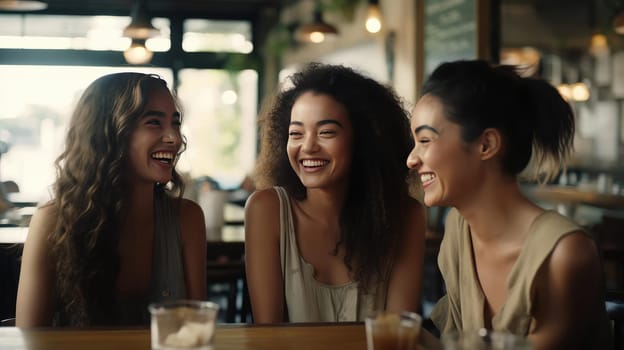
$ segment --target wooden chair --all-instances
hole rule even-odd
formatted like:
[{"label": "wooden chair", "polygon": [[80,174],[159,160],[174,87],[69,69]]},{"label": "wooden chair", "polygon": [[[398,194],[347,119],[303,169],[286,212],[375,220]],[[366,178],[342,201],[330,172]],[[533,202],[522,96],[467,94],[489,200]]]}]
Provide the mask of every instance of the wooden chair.
[{"label": "wooden chair", "polygon": [[609,216],[604,216],[601,222],[593,226],[590,230],[594,236],[602,259],[606,275],[605,276],[608,290],[624,291],[624,218],[613,217]]},{"label": "wooden chair", "polygon": [[[221,311],[225,314],[224,320],[228,323],[233,323],[237,322],[244,323],[250,322],[251,310],[246,278],[244,258],[244,242],[209,242],[207,249],[207,275],[208,299],[225,298],[226,302],[225,310]],[[239,297],[241,302],[239,307],[238,305]]]},{"label": "wooden chair", "polygon": [[15,327],[15,318],[10,318],[6,319],[0,320],[0,327]]},{"label": "wooden chair", "polygon": [[608,316],[612,323],[614,340],[614,349],[619,350],[624,350],[624,218],[604,216],[599,224],[594,225],[590,230],[595,238],[604,267],[607,290],[605,304]]},{"label": "wooden chair", "polygon": [[608,316],[612,323],[613,337],[615,350],[620,350],[624,349],[624,291],[609,291],[606,296],[606,300],[605,304]]}]

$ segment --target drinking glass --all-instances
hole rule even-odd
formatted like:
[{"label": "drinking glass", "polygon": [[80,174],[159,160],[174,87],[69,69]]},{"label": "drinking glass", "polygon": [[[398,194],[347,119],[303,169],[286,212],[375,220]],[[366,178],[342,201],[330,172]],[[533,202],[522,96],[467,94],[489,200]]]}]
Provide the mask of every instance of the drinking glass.
[{"label": "drinking glass", "polygon": [[442,334],[441,341],[445,350],[530,350],[532,347],[530,342],[526,337],[499,331],[493,331],[485,329],[481,329],[477,331],[469,331],[461,333]]},{"label": "drinking glass", "polygon": [[382,312],[369,315],[365,319],[367,350],[412,350],[417,349],[418,340],[421,328],[422,320],[421,316],[415,313],[411,312],[391,313]]},{"label": "drinking glass", "polygon": [[206,301],[183,300],[150,304],[148,308],[151,314],[151,341],[152,349],[165,350],[182,349],[205,350],[210,349],[210,344],[214,335],[215,325],[219,308],[218,304]]}]

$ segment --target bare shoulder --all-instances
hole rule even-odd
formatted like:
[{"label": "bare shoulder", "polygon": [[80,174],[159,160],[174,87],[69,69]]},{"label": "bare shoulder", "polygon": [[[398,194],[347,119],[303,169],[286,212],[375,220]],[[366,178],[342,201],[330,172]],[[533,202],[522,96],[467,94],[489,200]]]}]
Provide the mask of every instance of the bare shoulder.
[{"label": "bare shoulder", "polygon": [[245,214],[251,216],[256,217],[264,215],[269,215],[279,213],[280,201],[276,190],[272,189],[264,189],[253,192],[249,197],[246,203],[245,208]]},{"label": "bare shoulder", "polygon": [[40,242],[47,242],[47,239],[50,233],[56,226],[58,209],[54,204],[47,204],[37,208],[30,221],[27,242],[39,241]]},{"label": "bare shoulder", "polygon": [[200,206],[196,203],[190,200],[182,198],[180,201],[180,211],[179,209],[181,234],[184,240],[193,241],[188,238],[193,237],[197,236],[205,239],[205,225],[203,213]]},{"label": "bare shoulder", "polygon": [[562,273],[576,275],[580,273],[593,273],[595,269],[599,269],[600,259],[595,245],[592,239],[584,233],[580,231],[576,231],[568,234],[559,240],[553,251],[550,260],[550,266],[554,273]]},{"label": "bare shoulder", "polygon": [[203,215],[201,208],[197,203],[191,200],[184,198],[180,198],[180,215],[181,219],[192,219],[197,217]]},{"label": "bare shoulder", "polygon": [[553,305],[553,300],[570,305],[574,305],[582,300],[593,300],[600,294],[602,276],[600,259],[596,248],[591,238],[581,231],[577,231],[568,234],[561,238],[554,248],[550,256],[543,267],[539,277],[540,281],[536,286],[547,299],[542,305]]},{"label": "bare shoulder", "polygon": [[245,219],[246,235],[248,235],[252,232],[261,231],[270,232],[279,236],[280,205],[280,200],[276,191],[275,189],[264,189],[253,192],[248,199],[245,206]]},{"label": "bare shoulder", "polygon": [[278,207],[279,205],[279,198],[276,190],[272,188],[267,188],[269,189],[264,189],[255,191],[251,194],[247,200],[246,205],[245,204],[246,209],[250,207],[254,207],[259,205],[262,206],[272,203]]}]

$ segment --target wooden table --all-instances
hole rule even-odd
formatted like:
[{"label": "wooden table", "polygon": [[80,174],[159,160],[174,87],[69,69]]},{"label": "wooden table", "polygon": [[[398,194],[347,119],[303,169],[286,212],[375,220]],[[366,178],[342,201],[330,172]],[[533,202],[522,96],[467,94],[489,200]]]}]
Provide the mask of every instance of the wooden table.
[{"label": "wooden table", "polygon": [[[218,325],[212,349],[216,350],[311,350],[315,349],[324,350],[338,349],[343,350],[365,350],[366,346],[364,325],[360,323],[349,324],[258,326],[234,326]],[[149,329],[97,330],[53,329],[31,330],[21,330],[17,328],[8,327],[0,329],[0,349],[7,350],[109,350],[146,350],[151,349]]]}]

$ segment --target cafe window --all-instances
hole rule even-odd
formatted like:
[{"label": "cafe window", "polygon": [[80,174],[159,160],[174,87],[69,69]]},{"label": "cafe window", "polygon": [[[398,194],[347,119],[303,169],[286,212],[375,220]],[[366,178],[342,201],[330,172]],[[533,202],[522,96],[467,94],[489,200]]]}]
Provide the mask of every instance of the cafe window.
[{"label": "cafe window", "polygon": [[253,45],[251,41],[251,24],[247,21],[219,20],[195,19],[188,19],[184,21],[184,30],[182,47],[185,52],[219,52],[242,53],[251,53],[253,49]]},{"label": "cafe window", "polygon": [[[12,180],[18,184],[21,195],[32,200],[41,201],[50,198],[50,189],[55,177],[54,160],[61,153],[68,123],[75,104],[86,87],[95,79],[106,74],[123,71],[134,71],[159,74],[172,87],[173,75],[171,69],[150,67],[17,66],[0,65],[0,104],[0,140],[10,144],[8,152],[0,156],[0,181]],[[178,170],[193,178],[209,175],[217,180],[225,188],[236,188],[253,167],[256,151],[257,72],[250,70],[237,72],[203,69],[182,69],[179,75],[179,86],[177,94],[182,106],[183,120],[182,132],[187,137],[188,147],[179,160]]]},{"label": "cafe window", "polygon": [[[123,37],[123,30],[130,22],[130,17],[124,16],[76,16],[54,15],[26,15],[0,14],[0,48],[11,49],[49,49],[72,50],[94,50],[125,51],[130,44],[131,39]],[[146,40],[146,47],[155,52],[164,52],[169,50],[171,46],[170,39],[170,29],[169,20],[165,18],[152,18],[152,24],[161,31],[158,36]]]},{"label": "cafe window", "polygon": [[[0,106],[0,140],[9,144],[9,151],[0,157],[0,181],[11,180],[17,182],[21,195],[38,201],[49,197],[49,187],[54,181],[55,173],[53,162],[61,152],[68,123],[75,104],[86,87],[94,80],[103,75],[116,72],[128,71],[128,68],[118,67],[46,66],[18,66],[0,65]],[[158,74],[171,86],[173,75],[169,69],[159,68],[139,68],[133,67],[132,71]]]},{"label": "cafe window", "polygon": [[258,76],[256,71],[246,70],[235,72],[210,69],[181,69],[179,75],[178,96],[184,109],[183,132],[188,140],[188,148],[179,164],[183,168],[194,178],[207,175],[213,177],[224,188],[236,188],[253,168],[256,156],[256,116]]}]

